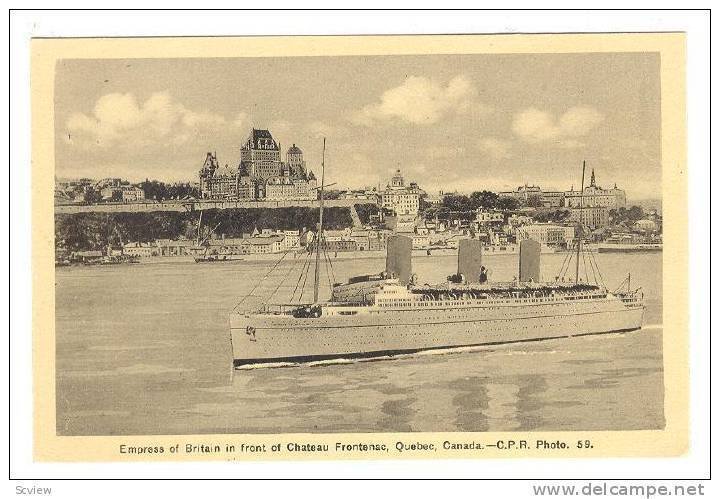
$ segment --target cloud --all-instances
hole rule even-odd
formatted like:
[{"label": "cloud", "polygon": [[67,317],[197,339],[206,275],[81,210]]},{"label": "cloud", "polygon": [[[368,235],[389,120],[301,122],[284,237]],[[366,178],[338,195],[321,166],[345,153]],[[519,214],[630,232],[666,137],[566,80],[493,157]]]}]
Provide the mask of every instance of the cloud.
[{"label": "cloud", "polygon": [[426,146],[424,149],[424,155],[431,160],[448,160],[446,159],[456,160],[464,156],[467,152],[466,148],[461,145],[446,144],[441,146],[436,145]]},{"label": "cloud", "polygon": [[579,147],[584,144],[575,138],[586,135],[604,120],[604,115],[594,108],[586,106],[577,106],[569,109],[563,114],[557,117],[550,113],[536,108],[528,108],[515,115],[512,125],[512,129],[515,134],[530,143],[553,142],[558,146],[568,148]]},{"label": "cloud", "polygon": [[482,137],[478,143],[478,147],[484,152],[494,159],[504,159],[512,157],[511,148],[511,143],[510,141],[493,137]]},{"label": "cloud", "polygon": [[[378,171],[377,163],[365,154],[361,152],[339,150],[334,152],[333,156],[329,158],[329,163],[340,166],[326,173],[331,182],[337,182],[339,188],[356,188],[375,187],[383,180]],[[342,157],[342,161],[338,160]]]},{"label": "cloud", "polygon": [[308,133],[312,136],[316,138],[326,137],[332,135],[334,131],[334,128],[326,123],[316,120],[308,124],[307,127]]},{"label": "cloud", "polygon": [[132,93],[113,93],[104,95],[97,100],[90,115],[77,112],[70,115],[66,121],[67,135],[66,143],[83,147],[107,148],[117,146],[134,147],[153,144],[164,141],[168,144],[179,145],[227,124],[223,116],[203,111],[193,111],[174,100],[170,94],[163,92],[152,93],[148,99],[140,104]]},{"label": "cloud", "polygon": [[325,137],[329,139],[335,139],[350,136],[350,131],[348,127],[333,123],[332,124],[318,120],[314,120],[306,125],[306,131],[311,138],[318,139]]},{"label": "cloud", "polygon": [[367,126],[395,119],[412,124],[427,125],[436,123],[446,116],[453,113],[459,114],[482,113],[487,109],[477,101],[477,90],[471,81],[463,76],[457,76],[444,85],[425,77],[409,76],[402,85],[385,91],[380,98],[379,102],[367,105],[355,113],[350,120],[357,124]]},{"label": "cloud", "polygon": [[249,115],[245,112],[239,112],[232,124],[239,128],[251,128],[251,121]]}]

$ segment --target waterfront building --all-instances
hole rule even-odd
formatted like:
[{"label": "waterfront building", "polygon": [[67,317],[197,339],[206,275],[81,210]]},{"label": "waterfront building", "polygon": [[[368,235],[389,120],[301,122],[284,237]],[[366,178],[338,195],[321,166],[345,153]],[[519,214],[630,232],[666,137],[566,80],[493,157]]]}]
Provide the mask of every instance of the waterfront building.
[{"label": "waterfront building", "polygon": [[283,235],[275,235],[266,236],[256,236],[248,238],[230,238],[212,239],[208,241],[212,254],[261,254],[278,253],[283,251]]},{"label": "waterfront building", "polygon": [[428,193],[424,198],[426,203],[431,206],[437,206],[441,205],[443,200],[445,196],[441,189],[437,194],[432,194]]},{"label": "waterfront building", "polygon": [[422,219],[417,225],[415,229],[416,233],[423,235],[435,234],[437,232],[442,230],[438,228],[439,223],[433,220]]},{"label": "waterfront building", "polygon": [[143,190],[137,186],[122,184],[118,184],[116,185],[105,185],[100,191],[101,199],[104,201],[120,201],[128,203],[145,201],[145,194]]},{"label": "waterfront building", "polygon": [[239,167],[241,176],[247,176],[252,178],[268,180],[267,179],[280,176],[284,167],[281,160],[281,151],[280,146],[274,139],[268,130],[253,128],[245,142],[241,148],[241,155]]},{"label": "waterfront building", "polygon": [[356,251],[357,249],[357,245],[355,240],[326,240],[324,244],[324,250],[328,252],[333,252]]},{"label": "waterfront building", "polygon": [[219,166],[216,154],[217,153],[207,152],[205,161],[199,172],[199,184],[202,198],[215,198],[217,193],[216,180],[215,181],[216,173],[219,169]]},{"label": "waterfront building", "polygon": [[420,189],[416,183],[411,183],[407,186],[399,168],[384,190],[379,193],[381,207],[393,212],[396,215],[406,215],[415,216],[419,213],[420,199],[425,193]]},{"label": "waterfront building", "polygon": [[155,243],[158,255],[167,257],[172,256],[190,256],[197,255],[203,252],[204,248],[196,244],[196,241],[188,240],[156,239]]},{"label": "waterfront building", "polygon": [[508,198],[516,200],[521,206],[538,206],[542,205],[542,191],[539,186],[524,184],[526,185],[518,187],[515,191],[503,191],[498,193],[499,198]]},{"label": "waterfront building", "polygon": [[109,186],[101,188],[100,192],[101,200],[106,201],[118,200],[121,195],[120,188]]},{"label": "waterfront building", "polygon": [[608,209],[618,209],[626,206],[626,196],[624,190],[618,188],[616,183],[612,189],[605,189],[596,185],[594,168],[592,171],[590,185],[584,188],[583,192],[572,190],[564,193],[564,206],[570,208],[578,208],[582,205],[584,207],[604,207]]},{"label": "waterfront building", "polygon": [[432,234],[444,232],[447,228],[446,222],[437,218],[433,220],[422,219],[417,225],[416,228],[416,232],[422,234]]},{"label": "waterfront building", "polygon": [[589,186],[585,187],[584,192],[576,191],[572,188],[568,191],[543,191],[539,186],[526,184],[513,191],[498,192],[499,198],[510,198],[516,200],[520,206],[555,208],[565,207],[570,208],[580,208],[581,198],[584,207],[606,207],[610,209],[616,209],[626,206],[626,198],[624,190],[618,188],[616,184],[612,189],[601,188],[596,183],[594,170],[592,170]]},{"label": "waterfront building", "polygon": [[120,187],[123,182],[121,178],[105,178],[95,182],[94,188],[99,191],[107,187]]},{"label": "waterfront building", "polygon": [[605,242],[611,244],[639,244],[648,242],[648,241],[645,235],[629,232],[612,232],[605,240]]},{"label": "waterfront building", "polygon": [[56,177],[55,181],[54,200],[56,205],[69,204],[77,204],[84,203],[86,193],[94,190],[95,180],[87,178],[65,180],[61,180]]},{"label": "waterfront building", "polygon": [[283,249],[294,249],[299,248],[300,244],[300,240],[301,230],[283,230],[278,233],[284,237],[282,243]]},{"label": "waterfront building", "polygon": [[565,200],[565,192],[559,191],[543,191],[539,186],[526,184],[517,188],[516,190],[499,192],[498,194],[500,198],[510,198],[516,200],[520,206],[539,207],[560,207],[564,206]]},{"label": "waterfront building", "polygon": [[504,216],[503,212],[499,211],[491,210],[487,210],[480,208],[476,212],[476,216],[475,220],[478,225],[501,224],[504,222]]},{"label": "waterfront building", "polygon": [[527,239],[532,239],[542,244],[549,246],[563,246],[567,247],[571,246],[575,236],[575,227],[571,226],[545,223],[538,223],[525,225],[518,227],[516,233],[516,238],[518,242]]},{"label": "waterfront building", "polygon": [[412,240],[412,247],[415,249],[427,249],[430,245],[430,239],[429,235],[416,234],[412,234],[408,236],[410,236]]},{"label": "waterfront building", "polygon": [[203,247],[203,254],[217,255],[242,254],[248,254],[249,252],[248,238],[238,237],[220,237],[222,238],[208,240],[206,247]]},{"label": "waterfront building", "polygon": [[123,254],[130,256],[143,257],[158,256],[160,252],[156,244],[148,243],[130,242],[123,245]]},{"label": "waterfront building", "polygon": [[287,152],[285,163],[281,158],[281,145],[277,143],[268,130],[253,128],[241,149],[240,160],[238,168],[220,167],[215,153],[208,152],[204,163],[199,172],[201,197],[211,199],[280,201],[285,200],[313,200],[317,198],[317,181],[313,173],[306,170],[302,150],[294,144]]},{"label": "waterfront building", "polygon": [[290,176],[301,176],[305,174],[306,166],[302,150],[293,143],[286,153],[286,165],[289,172]]},{"label": "waterfront building", "polygon": [[288,200],[313,200],[317,198],[317,182],[312,172],[306,177],[293,177],[289,175],[289,170],[285,170],[285,175],[267,179],[265,186],[265,200],[271,201]]},{"label": "waterfront building", "polygon": [[508,225],[511,227],[516,227],[521,225],[525,225],[533,223],[533,218],[527,215],[512,213],[508,218]]},{"label": "waterfront building", "polygon": [[105,255],[102,251],[98,250],[86,250],[84,251],[75,251],[70,254],[70,260],[79,262],[88,263],[96,263],[102,260]]},{"label": "waterfront building", "polygon": [[609,208],[602,206],[589,206],[591,207],[577,208],[570,208],[570,214],[569,221],[582,224],[593,229],[605,227],[609,225]]},{"label": "waterfront building", "polygon": [[377,191],[370,189],[365,189],[363,190],[350,190],[342,192],[338,197],[340,199],[366,200],[374,201],[377,202],[378,196]]},{"label": "waterfront building", "polygon": [[654,220],[648,219],[642,219],[636,221],[634,225],[638,229],[649,232],[655,231],[659,228],[657,224]]},{"label": "waterfront building", "polygon": [[357,251],[366,251],[370,250],[370,239],[373,235],[373,232],[369,230],[352,230],[350,237],[355,243]]},{"label": "waterfront building", "polygon": [[145,195],[144,190],[138,187],[134,186],[123,186],[121,191],[122,201],[127,203],[134,202],[140,202],[145,200]]},{"label": "waterfront building", "polygon": [[336,230],[330,229],[323,231],[323,237],[324,241],[328,242],[341,241],[349,241],[351,238],[352,230],[349,226],[345,228]]},{"label": "waterfront building", "polygon": [[542,206],[548,208],[556,208],[563,207],[565,203],[565,192],[559,191],[543,191],[541,199],[542,201]]}]

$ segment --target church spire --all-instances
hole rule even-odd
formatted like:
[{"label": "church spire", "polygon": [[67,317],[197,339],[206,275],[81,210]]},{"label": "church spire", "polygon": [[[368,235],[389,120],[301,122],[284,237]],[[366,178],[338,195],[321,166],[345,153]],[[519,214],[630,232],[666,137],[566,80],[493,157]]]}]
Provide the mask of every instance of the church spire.
[{"label": "church spire", "polygon": [[596,186],[595,181],[595,176],[594,169],[593,167],[591,174],[591,180],[590,185],[591,187],[595,187]]}]

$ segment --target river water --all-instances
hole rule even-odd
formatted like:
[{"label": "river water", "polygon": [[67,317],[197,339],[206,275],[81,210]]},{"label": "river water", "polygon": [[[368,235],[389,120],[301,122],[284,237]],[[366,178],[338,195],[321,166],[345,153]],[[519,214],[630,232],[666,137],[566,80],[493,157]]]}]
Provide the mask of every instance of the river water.
[{"label": "river water", "polygon": [[[267,273],[274,262],[235,262],[204,264],[178,262],[126,265],[58,268],[56,272],[56,347],[57,429],[58,435],[130,435],[159,434],[357,432],[659,429],[664,426],[662,351],[662,254],[596,254],[605,282],[612,291],[631,271],[633,287],[643,286],[647,308],[644,328],[636,332],[427,353],[383,361],[232,371],[227,314]],[[454,256],[416,257],[413,267],[421,282],[439,282],[456,269]],[[384,261],[378,258],[338,259],[332,265],[337,282],[353,275],[381,271]],[[486,256],[492,280],[511,280],[516,272],[517,256]],[[276,270],[289,276],[277,297],[288,297],[294,288],[302,261],[283,262]],[[543,255],[543,276],[554,276],[562,266],[563,254]],[[276,287],[270,278],[256,293]]]}]

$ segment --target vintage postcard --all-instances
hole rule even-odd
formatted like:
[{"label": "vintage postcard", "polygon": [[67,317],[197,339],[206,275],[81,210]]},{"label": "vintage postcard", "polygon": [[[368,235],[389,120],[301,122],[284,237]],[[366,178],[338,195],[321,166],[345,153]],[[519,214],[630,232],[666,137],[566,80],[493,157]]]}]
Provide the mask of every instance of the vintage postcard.
[{"label": "vintage postcard", "polygon": [[32,44],[35,457],[38,461],[352,459],[645,456],[678,456],[687,450],[688,437],[685,38],[681,33],[645,34],[38,39]]}]

